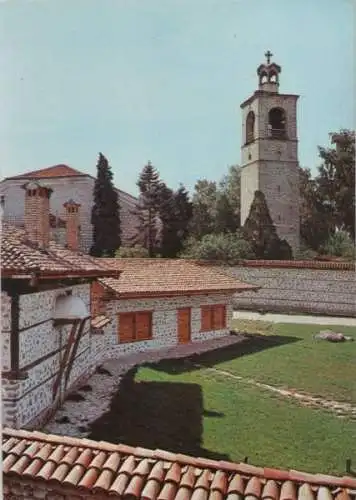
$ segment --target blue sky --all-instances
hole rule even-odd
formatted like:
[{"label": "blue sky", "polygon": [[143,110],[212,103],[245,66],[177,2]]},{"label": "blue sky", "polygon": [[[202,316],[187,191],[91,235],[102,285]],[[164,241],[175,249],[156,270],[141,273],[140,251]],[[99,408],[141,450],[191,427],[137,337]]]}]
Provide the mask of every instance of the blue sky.
[{"label": "blue sky", "polygon": [[257,88],[256,68],[264,59],[263,53],[269,48],[275,55],[273,60],[282,66],[280,92],[299,94],[299,159],[301,165],[315,168],[318,163],[317,145],[327,145],[329,131],[354,127],[353,71],[353,0],[239,0],[1,0],[0,5],[0,160],[2,177],[61,163],[95,175],[97,155],[101,150],[112,164],[116,186],[135,194],[137,176],[147,160],[151,160],[167,184],[174,188],[181,181],[191,190],[198,178],[219,179],[230,165],[240,163],[240,103]]}]

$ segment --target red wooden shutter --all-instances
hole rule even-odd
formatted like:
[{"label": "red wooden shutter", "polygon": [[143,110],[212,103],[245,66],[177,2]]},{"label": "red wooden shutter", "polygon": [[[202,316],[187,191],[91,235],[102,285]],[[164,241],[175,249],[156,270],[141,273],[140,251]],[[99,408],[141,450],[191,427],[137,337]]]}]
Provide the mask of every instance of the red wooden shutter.
[{"label": "red wooden shutter", "polygon": [[135,317],[135,313],[122,313],[118,315],[118,334],[119,342],[130,342],[134,340],[134,333]]},{"label": "red wooden shutter", "polygon": [[226,307],[223,305],[216,305],[214,306],[213,307],[213,329],[218,330],[218,329],[222,329],[226,327]]},{"label": "red wooden shutter", "polygon": [[202,306],[201,309],[201,331],[208,331],[212,329],[212,321],[211,307],[209,306]]},{"label": "red wooden shutter", "polygon": [[152,336],[152,313],[150,312],[138,312],[140,313],[136,313],[136,336],[135,334],[136,340],[143,340],[150,339]]}]

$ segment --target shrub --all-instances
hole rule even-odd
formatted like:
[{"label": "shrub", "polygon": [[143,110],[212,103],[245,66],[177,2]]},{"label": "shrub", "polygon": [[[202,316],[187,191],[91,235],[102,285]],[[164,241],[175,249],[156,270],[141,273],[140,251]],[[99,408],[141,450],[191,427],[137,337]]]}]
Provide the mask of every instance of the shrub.
[{"label": "shrub", "polygon": [[325,244],[320,248],[320,253],[324,255],[328,255],[338,257],[342,257],[349,260],[354,260],[356,256],[355,248],[355,244],[352,240],[349,234],[345,231],[337,231],[329,237]]},{"label": "shrub", "polygon": [[203,236],[200,240],[193,238],[188,239],[184,252],[181,255],[181,257],[200,260],[214,260],[223,262],[232,265],[236,264],[243,259],[252,259],[254,256],[251,246],[239,233],[225,233],[223,234],[210,234]]},{"label": "shrub", "polygon": [[116,252],[115,257],[120,258],[144,258],[148,257],[148,250],[140,245],[136,245],[132,247],[120,247]]}]

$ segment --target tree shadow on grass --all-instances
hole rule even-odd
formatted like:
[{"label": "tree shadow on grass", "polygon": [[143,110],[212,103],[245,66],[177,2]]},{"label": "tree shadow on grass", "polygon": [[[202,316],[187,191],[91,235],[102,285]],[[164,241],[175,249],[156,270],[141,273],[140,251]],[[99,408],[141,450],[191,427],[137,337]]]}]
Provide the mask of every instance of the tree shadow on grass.
[{"label": "tree shadow on grass", "polygon": [[270,336],[248,334],[241,342],[220,348],[208,351],[203,353],[190,355],[184,358],[165,359],[155,363],[145,363],[144,366],[148,366],[158,371],[162,371],[171,374],[178,374],[197,370],[202,367],[211,367],[217,364],[225,362],[240,357],[257,353],[264,350],[300,341],[301,339],[297,337],[287,336],[280,336],[276,335]]},{"label": "tree shadow on grass", "polygon": [[203,422],[203,417],[214,418],[223,418],[224,414],[217,411],[204,411],[202,390],[199,384],[160,382],[141,382],[135,381],[137,368],[133,368],[123,378],[118,391],[112,399],[110,410],[91,425],[90,439],[120,443],[152,449],[160,448],[177,453],[181,453],[218,460],[229,460],[229,456],[202,448]]}]

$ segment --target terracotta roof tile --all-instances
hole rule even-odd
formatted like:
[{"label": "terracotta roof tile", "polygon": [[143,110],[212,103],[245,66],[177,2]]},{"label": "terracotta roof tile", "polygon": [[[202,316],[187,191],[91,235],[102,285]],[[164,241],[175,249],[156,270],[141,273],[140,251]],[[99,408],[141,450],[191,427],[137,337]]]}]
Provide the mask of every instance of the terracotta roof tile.
[{"label": "terracotta roof tile", "polygon": [[169,453],[164,454],[162,450],[151,450],[88,440],[5,428],[3,432],[3,466],[4,482],[31,478],[43,486],[46,481],[64,485],[75,495],[80,491],[87,495],[98,493],[123,498],[151,500],[232,500],[255,499],[272,500],[355,500],[356,478],[348,477],[344,478],[322,475],[255,467],[247,464],[233,464]]},{"label": "terracotta roof tile", "polygon": [[172,295],[205,292],[232,292],[253,290],[259,287],[243,283],[213,268],[199,265],[192,261],[181,259],[148,259],[134,258],[130,259],[104,258],[99,261],[110,269],[114,269],[120,272],[120,279],[106,278],[100,281],[104,286],[120,297]]},{"label": "terracotta roof tile", "polygon": [[37,170],[28,172],[11,177],[8,178],[12,179],[37,179],[62,177],[85,176],[87,175],[67,165],[63,164],[56,165]]},{"label": "terracotta roof tile", "polygon": [[42,250],[35,244],[28,239],[26,232],[22,229],[3,222],[2,226],[1,243],[1,272],[3,277],[14,276],[28,275],[34,272],[44,275],[82,276],[87,275],[97,276],[118,275],[114,270],[110,270],[97,259],[81,253],[70,250],[52,241],[46,250]]}]

